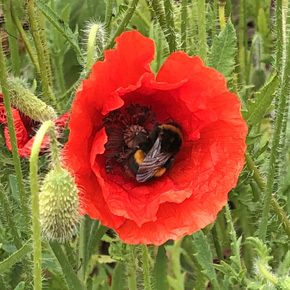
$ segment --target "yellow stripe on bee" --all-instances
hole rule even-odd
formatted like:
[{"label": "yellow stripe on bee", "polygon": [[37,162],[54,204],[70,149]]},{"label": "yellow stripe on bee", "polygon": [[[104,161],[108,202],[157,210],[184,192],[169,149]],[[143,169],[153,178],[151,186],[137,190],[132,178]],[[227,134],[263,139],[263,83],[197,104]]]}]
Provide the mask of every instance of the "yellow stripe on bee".
[{"label": "yellow stripe on bee", "polygon": [[159,177],[163,175],[166,171],[166,169],[167,168],[163,167],[161,168],[155,173],[154,177]]},{"label": "yellow stripe on bee", "polygon": [[183,136],[181,131],[180,128],[177,127],[173,125],[169,124],[163,124],[159,126],[159,127],[170,130],[177,133],[182,140],[183,140]]},{"label": "yellow stripe on bee", "polygon": [[139,150],[136,151],[134,155],[136,163],[139,165],[142,164],[143,160],[145,159],[145,155],[143,151],[139,149]]}]

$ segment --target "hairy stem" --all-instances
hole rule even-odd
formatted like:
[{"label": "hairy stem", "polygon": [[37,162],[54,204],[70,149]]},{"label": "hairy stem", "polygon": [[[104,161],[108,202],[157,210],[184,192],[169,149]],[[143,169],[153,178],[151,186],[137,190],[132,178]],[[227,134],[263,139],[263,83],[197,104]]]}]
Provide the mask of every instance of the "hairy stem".
[{"label": "hairy stem", "polygon": [[[27,199],[23,182],[23,176],[21,168],[20,160],[19,156],[16,136],[14,123],[9,95],[8,80],[8,73],[7,69],[4,55],[2,45],[0,45],[0,82],[2,89],[3,100],[6,113],[9,134],[12,150],[13,161],[14,165],[17,182],[18,188],[20,195],[21,205],[22,211],[25,221],[26,226],[26,230],[29,234],[30,230],[30,219],[28,205],[28,199]],[[0,44],[2,40],[0,33]]]},{"label": "hairy stem", "polygon": [[142,258],[143,272],[144,282],[145,288],[143,289],[147,290],[151,290],[150,273],[149,256],[148,249],[146,245],[141,245]]},{"label": "hairy stem", "polygon": [[30,163],[30,184],[31,190],[32,212],[33,238],[34,270],[34,290],[42,290],[42,281],[41,272],[42,258],[41,235],[40,219],[39,208],[39,200],[38,193],[39,195],[38,174],[38,158],[40,150],[41,144],[46,133],[51,127],[54,128],[55,124],[51,121],[47,121],[42,124],[35,137],[31,152]]}]

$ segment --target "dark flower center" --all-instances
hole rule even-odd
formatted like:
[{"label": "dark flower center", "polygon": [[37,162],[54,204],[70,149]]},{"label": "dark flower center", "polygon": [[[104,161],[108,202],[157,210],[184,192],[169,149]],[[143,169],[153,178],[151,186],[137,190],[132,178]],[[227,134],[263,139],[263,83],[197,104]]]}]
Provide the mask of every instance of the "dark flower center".
[{"label": "dark flower center", "polygon": [[145,142],[148,138],[149,134],[156,123],[156,114],[152,112],[151,107],[145,106],[138,104],[131,104],[130,106],[121,108],[113,111],[106,115],[103,119],[103,123],[108,137],[108,141],[105,145],[106,151],[105,150],[106,162],[106,173],[114,173],[113,166],[119,164],[126,168],[127,166],[128,160],[136,150],[138,148],[139,144]]}]

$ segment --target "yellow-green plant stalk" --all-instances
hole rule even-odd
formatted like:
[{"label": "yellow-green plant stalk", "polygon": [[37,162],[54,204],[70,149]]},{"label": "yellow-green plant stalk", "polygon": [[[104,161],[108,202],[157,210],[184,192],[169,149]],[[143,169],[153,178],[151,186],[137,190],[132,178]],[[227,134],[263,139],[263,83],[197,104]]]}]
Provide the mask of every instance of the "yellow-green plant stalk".
[{"label": "yellow-green plant stalk", "polygon": [[[42,262],[41,247],[41,226],[45,237],[49,239],[60,241],[64,241],[70,238],[77,225],[79,218],[79,206],[77,189],[73,179],[69,172],[61,167],[59,149],[57,144],[56,131],[54,122],[49,120],[44,122],[36,134],[34,142],[32,147],[30,161],[30,180],[32,208],[33,240],[34,268],[34,290],[42,290],[41,267]],[[49,131],[52,165],[52,169],[45,177],[39,194],[38,177],[38,156],[43,139]]]},{"label": "yellow-green plant stalk", "polygon": [[223,30],[224,29],[226,25],[225,16],[225,10],[226,0],[219,0],[218,5],[219,3],[219,17],[221,30]]}]

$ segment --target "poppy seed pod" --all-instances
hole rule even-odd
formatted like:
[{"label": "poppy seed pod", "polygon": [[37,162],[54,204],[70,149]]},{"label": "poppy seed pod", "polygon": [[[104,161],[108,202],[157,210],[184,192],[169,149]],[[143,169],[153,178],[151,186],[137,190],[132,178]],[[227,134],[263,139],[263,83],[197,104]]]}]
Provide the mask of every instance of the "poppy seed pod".
[{"label": "poppy seed pod", "polygon": [[49,240],[55,240],[61,242],[67,241],[75,231],[79,220],[79,204],[78,191],[73,179],[69,172],[62,168],[56,168],[49,172],[45,177],[43,181],[39,196],[40,221],[44,237]]}]

